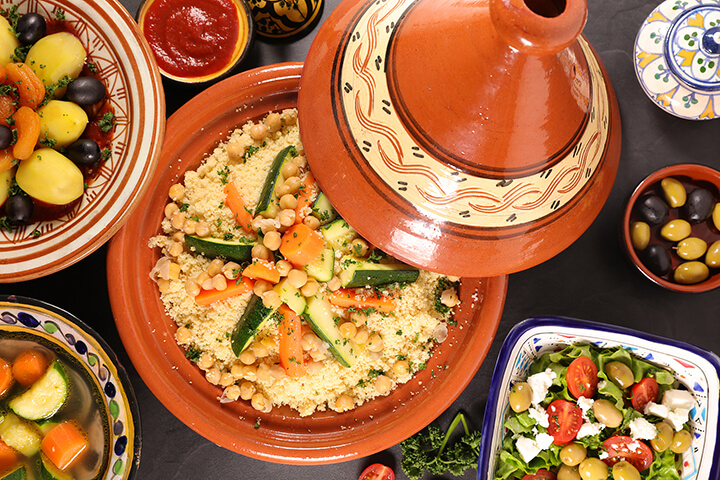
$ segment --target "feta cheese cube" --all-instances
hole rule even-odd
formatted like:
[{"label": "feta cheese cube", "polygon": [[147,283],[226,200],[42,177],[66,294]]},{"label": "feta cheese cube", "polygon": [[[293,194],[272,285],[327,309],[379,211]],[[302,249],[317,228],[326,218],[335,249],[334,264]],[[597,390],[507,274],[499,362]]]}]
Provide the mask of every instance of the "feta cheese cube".
[{"label": "feta cheese cube", "polygon": [[651,423],[644,418],[635,418],[629,422],[629,427],[631,431],[631,435],[633,439],[641,439],[650,440],[656,438],[657,434],[657,428]]},{"label": "feta cheese cube", "polygon": [[689,410],[681,408],[676,408],[669,413],[665,420],[667,422],[672,425],[675,431],[680,431],[683,427],[684,424],[688,421],[689,417]]},{"label": "feta cheese cube", "polygon": [[662,418],[667,418],[670,411],[668,407],[664,405],[655,403],[650,401],[645,407],[643,413],[646,415],[651,415],[656,416]]},{"label": "feta cheese cube", "polygon": [[549,417],[546,412],[544,408],[539,405],[535,407],[530,407],[528,410],[528,415],[537,422],[537,424],[543,427],[547,428],[549,425]]},{"label": "feta cheese cube", "polygon": [[522,457],[525,462],[528,463],[537,456],[541,449],[535,440],[527,437],[521,436],[516,441],[516,446],[518,451]]},{"label": "feta cheese cube", "polygon": [[585,422],[581,427],[578,432],[576,436],[577,440],[585,437],[592,436],[599,434],[606,426],[597,422],[593,423]]},{"label": "feta cheese cube", "polygon": [[587,412],[591,409],[595,401],[591,398],[584,397],[580,397],[577,401],[577,403],[578,407],[582,410],[583,414],[583,418],[587,419],[587,415],[586,417]]},{"label": "feta cheese cube", "polygon": [[666,406],[669,410],[682,409],[691,410],[695,405],[695,401],[692,395],[689,391],[684,390],[670,389],[663,394],[662,405]]},{"label": "feta cheese cube", "polygon": [[543,450],[547,449],[553,444],[554,438],[553,436],[547,433],[540,433],[536,436],[535,441],[542,451]]},{"label": "feta cheese cube", "polygon": [[532,389],[532,396],[531,403],[534,405],[539,405],[545,398],[549,389],[557,375],[552,369],[549,368],[542,372],[532,375],[526,381]]}]

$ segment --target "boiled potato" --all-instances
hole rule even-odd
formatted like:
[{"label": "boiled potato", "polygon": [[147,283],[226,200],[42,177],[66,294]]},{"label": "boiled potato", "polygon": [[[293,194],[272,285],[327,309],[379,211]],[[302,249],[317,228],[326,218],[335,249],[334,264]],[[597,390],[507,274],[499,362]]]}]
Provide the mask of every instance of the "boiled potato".
[{"label": "boiled potato", "polygon": [[20,44],[9,23],[5,17],[0,16],[0,65],[6,65],[12,61],[11,57],[14,53],[14,51]]},{"label": "boiled potato", "polygon": [[46,138],[56,141],[55,146],[56,148],[68,146],[79,138],[85,129],[88,122],[88,117],[83,108],[72,102],[57,100],[52,100],[38,110],[41,122],[40,139]]},{"label": "boiled potato", "polygon": [[[67,32],[60,32],[43,37],[31,47],[26,57],[25,61],[42,81],[46,88],[58,83],[62,78],[66,76],[73,80],[79,76],[86,61],[87,54],[82,44],[78,38]],[[62,88],[55,91],[56,98],[61,98],[67,88]]]},{"label": "boiled potato", "polygon": [[9,195],[9,187],[13,177],[15,173],[15,168],[10,169],[0,173],[0,207],[4,204],[7,199]]},{"label": "boiled potato", "polygon": [[48,148],[37,149],[28,159],[20,161],[15,177],[17,184],[30,196],[40,201],[55,205],[65,205],[77,199],[84,193],[84,179],[81,170],[69,159],[55,150]]}]

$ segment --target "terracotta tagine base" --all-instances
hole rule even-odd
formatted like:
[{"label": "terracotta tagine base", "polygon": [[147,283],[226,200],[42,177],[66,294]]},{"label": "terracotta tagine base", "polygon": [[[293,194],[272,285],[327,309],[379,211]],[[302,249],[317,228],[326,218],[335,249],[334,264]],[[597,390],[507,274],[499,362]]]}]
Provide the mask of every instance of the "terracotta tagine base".
[{"label": "terracotta tagine base", "polygon": [[619,111],[614,91],[594,50],[580,34],[588,11],[584,0],[551,1],[531,0],[401,0],[393,2],[343,1],[321,27],[306,60],[300,91],[301,129],[309,162],[321,187],[344,218],[375,245],[406,262],[434,271],[461,276],[494,276],[530,268],[558,254],[580,236],[599,213],[613,185],[620,154],[621,135]]}]

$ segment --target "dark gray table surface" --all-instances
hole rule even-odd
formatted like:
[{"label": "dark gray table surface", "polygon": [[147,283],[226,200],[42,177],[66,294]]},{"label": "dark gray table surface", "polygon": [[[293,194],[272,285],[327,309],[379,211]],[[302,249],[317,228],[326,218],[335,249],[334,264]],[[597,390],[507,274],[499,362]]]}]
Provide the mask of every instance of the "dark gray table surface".
[{"label": "dark gray table surface", "polygon": [[[487,358],[467,388],[437,422],[446,427],[457,410],[466,411],[473,427],[480,428],[495,360],[504,337],[516,323],[527,317],[546,314],[568,316],[630,327],[688,342],[720,353],[720,291],[692,295],[669,292],[643,278],[626,259],[618,241],[618,228],[625,202],[638,182],[652,172],[666,165],[691,162],[720,168],[720,120],[693,122],[671,116],[654,105],[644,94],[636,79],[633,64],[633,43],[640,25],[659,2],[644,0],[590,0],[588,20],[584,32],[606,67],[617,94],[621,111],[623,136],[622,155],[614,187],[602,211],[586,232],[565,251],[541,265],[510,276],[505,308],[499,328]],[[339,464],[318,466],[290,466],[263,462],[228,451],[197,434],[174,417],[153,395],[135,371],[117,334],[108,298],[105,263],[107,250],[103,247],[80,262],[58,273],[33,281],[0,285],[0,294],[24,295],[48,302],[71,312],[97,330],[113,348],[128,371],[139,403],[143,430],[142,451],[138,479],[215,479],[219,478],[316,480],[321,479],[356,479],[365,466],[378,460],[394,467],[398,479],[408,478],[401,472],[399,445],[370,457]],[[317,26],[311,33],[290,43],[273,43],[257,39],[242,69],[280,62],[304,60]],[[168,116],[200,90],[165,83]],[[326,0],[320,21],[324,22],[339,0]],[[134,17],[140,0],[120,0]],[[475,479],[475,471],[468,470],[462,479]]]}]

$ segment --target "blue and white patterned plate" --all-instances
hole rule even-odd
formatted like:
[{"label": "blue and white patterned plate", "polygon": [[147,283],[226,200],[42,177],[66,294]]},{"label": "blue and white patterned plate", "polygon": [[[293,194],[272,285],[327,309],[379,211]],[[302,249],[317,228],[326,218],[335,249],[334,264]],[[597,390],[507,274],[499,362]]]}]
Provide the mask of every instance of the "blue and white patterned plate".
[{"label": "blue and white patterned plate", "polygon": [[140,462],[141,437],[140,418],[137,404],[128,375],[106,342],[88,326],[71,314],[44,302],[22,297],[0,295],[0,339],[11,339],[32,340],[56,352],[60,358],[71,361],[85,371],[95,384],[96,398],[104,423],[108,429],[104,472],[96,478],[104,480],[127,480],[135,477]]},{"label": "blue and white patterned plate", "polygon": [[641,27],[636,38],[634,52],[637,78],[648,97],[667,112],[682,118],[694,120],[707,120],[720,117],[720,0],[666,0],[651,13]]},{"label": "blue and white patterned plate", "polygon": [[672,371],[679,382],[692,392],[697,404],[690,412],[690,424],[693,435],[692,447],[683,454],[681,480],[702,480],[718,478],[720,467],[715,453],[720,435],[719,413],[720,401],[720,360],[715,354],[686,343],[622,327],[562,317],[535,317],[522,321],[512,329],[504,341],[494,370],[483,422],[477,480],[489,480],[493,478],[496,456],[505,434],[503,423],[509,407],[509,394],[512,383],[526,379],[531,363],[543,353],[556,350],[575,343],[590,343],[601,348],[624,347],[633,354]]}]

